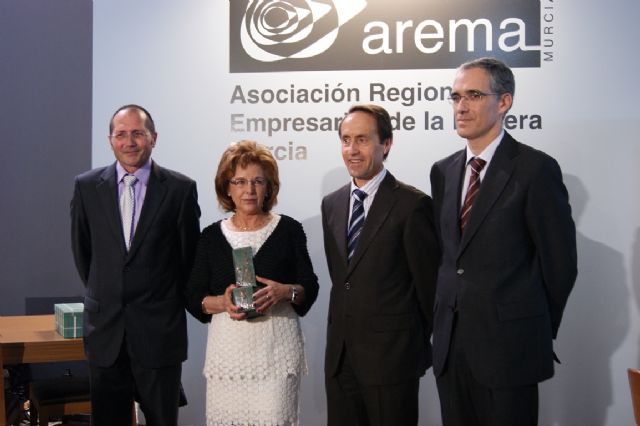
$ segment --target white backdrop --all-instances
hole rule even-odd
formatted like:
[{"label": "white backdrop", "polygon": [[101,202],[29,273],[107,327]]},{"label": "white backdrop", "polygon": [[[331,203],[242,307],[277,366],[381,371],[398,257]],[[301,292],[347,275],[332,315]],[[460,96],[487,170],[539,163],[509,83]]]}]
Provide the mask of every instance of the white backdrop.
[{"label": "white backdrop", "polygon": [[[336,131],[245,132],[232,130],[231,114],[259,117],[340,117],[352,102],[307,104],[292,103],[244,105],[230,100],[237,84],[244,89],[291,88],[359,88],[361,102],[376,101],[392,113],[416,117],[416,129],[395,131],[394,143],[386,166],[396,177],[429,193],[428,173],[433,162],[464,146],[453,129],[450,107],[445,100],[423,101],[407,106],[389,100],[369,99],[369,83],[381,83],[389,87],[445,87],[451,85],[455,70],[341,71],[229,74],[229,2],[218,0],[94,0],[93,166],[106,165],[114,160],[106,139],[109,117],[118,106],[135,102],[147,107],[155,119],[160,138],[152,156],[159,164],[182,172],[198,180],[203,227],[223,217],[215,199],[213,179],[221,153],[230,142],[250,138],[270,146],[282,146],[281,153],[306,151],[306,159],[284,159],[279,162],[282,187],[276,211],[291,215],[303,223],[309,240],[309,250],[322,288],[317,302],[302,322],[306,339],[310,375],[303,377],[301,425],[322,425],[326,423],[323,372],[325,325],[330,283],[323,253],[319,205],[323,196],[347,181]],[[637,77],[640,4],[634,0],[613,0],[609,2],[551,1],[542,2],[553,15],[553,62],[544,62],[540,68],[515,69],[517,87],[512,115],[540,115],[542,129],[516,128],[510,131],[516,138],[555,157],[563,169],[578,230],[579,277],[569,301],[555,349],[562,362],[553,379],[541,385],[541,425],[631,425],[633,421],[625,368],[639,366],[640,246],[640,200],[637,189],[639,149],[635,129],[640,121]],[[204,425],[204,381],[201,375],[205,343],[206,326],[189,319],[190,355],[184,367],[184,383],[191,404],[180,411],[182,425]],[[438,400],[431,369],[421,382],[420,425],[440,425]],[[424,113],[443,116],[444,130],[425,130]]]}]

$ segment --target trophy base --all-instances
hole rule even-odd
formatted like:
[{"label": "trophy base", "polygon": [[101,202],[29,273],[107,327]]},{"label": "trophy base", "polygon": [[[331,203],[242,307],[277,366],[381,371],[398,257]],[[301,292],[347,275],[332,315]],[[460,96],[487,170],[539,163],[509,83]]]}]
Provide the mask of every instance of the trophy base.
[{"label": "trophy base", "polygon": [[243,286],[232,289],[232,300],[234,304],[240,308],[239,312],[246,314],[246,318],[249,319],[259,317],[264,315],[261,313],[257,312],[253,304],[253,292],[264,285],[260,286]]},{"label": "trophy base", "polygon": [[251,319],[259,317],[264,316],[264,314],[260,313],[253,308],[246,309],[242,308],[241,307],[240,312],[245,313],[246,317],[246,319]]}]

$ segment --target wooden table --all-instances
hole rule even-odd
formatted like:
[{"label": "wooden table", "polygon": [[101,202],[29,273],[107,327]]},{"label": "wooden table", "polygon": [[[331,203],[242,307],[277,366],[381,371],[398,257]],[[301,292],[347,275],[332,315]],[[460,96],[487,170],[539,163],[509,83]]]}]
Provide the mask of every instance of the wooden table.
[{"label": "wooden table", "polygon": [[[54,315],[38,315],[34,316],[0,316],[0,372],[4,368],[4,364],[40,363],[83,360],[85,359],[82,339],[65,339],[55,331],[55,324]],[[0,426],[6,426],[6,413],[4,395],[4,388],[0,394]]]}]

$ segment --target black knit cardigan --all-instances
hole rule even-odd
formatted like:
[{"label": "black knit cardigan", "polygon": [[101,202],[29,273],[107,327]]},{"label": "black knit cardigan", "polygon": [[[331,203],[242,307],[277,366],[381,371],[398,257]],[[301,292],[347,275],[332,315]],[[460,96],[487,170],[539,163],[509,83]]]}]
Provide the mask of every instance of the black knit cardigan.
[{"label": "black knit cardigan", "polygon": [[[301,284],[305,291],[304,303],[291,305],[299,316],[305,315],[317,298],[319,287],[317,277],[314,272],[307,248],[306,237],[302,225],[290,217],[282,214],[279,223],[254,257],[254,264],[256,275],[285,284]],[[206,295],[222,295],[229,284],[235,283],[232,249],[221,230],[221,220],[205,228],[200,237],[193,266],[186,290],[187,309],[196,318],[202,322],[210,322],[212,316],[202,312],[201,302]]]}]

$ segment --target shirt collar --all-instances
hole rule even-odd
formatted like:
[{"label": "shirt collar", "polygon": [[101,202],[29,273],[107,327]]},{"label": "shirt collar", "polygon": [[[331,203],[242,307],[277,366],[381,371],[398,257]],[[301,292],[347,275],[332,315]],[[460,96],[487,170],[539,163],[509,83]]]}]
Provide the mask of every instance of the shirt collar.
[{"label": "shirt collar", "polygon": [[367,183],[361,187],[358,187],[355,183],[355,181],[352,177],[351,182],[351,186],[350,193],[353,193],[354,189],[359,189],[364,192],[368,195],[372,195],[376,192],[387,173],[386,168],[383,166],[382,170],[371,179]]},{"label": "shirt collar", "polygon": [[[133,174],[137,178],[139,182],[145,186],[147,186],[151,170],[152,159],[148,159],[146,163],[143,166],[136,170]],[[120,163],[116,161],[117,182],[120,183],[125,175],[129,174]]]},{"label": "shirt collar", "polygon": [[466,149],[466,160],[465,164],[468,164],[471,159],[475,157],[481,158],[486,161],[487,165],[491,160],[497,148],[501,142],[504,136],[505,131],[502,129],[499,135],[478,155],[474,155],[468,145]]}]

